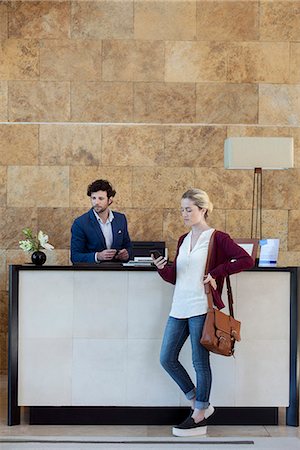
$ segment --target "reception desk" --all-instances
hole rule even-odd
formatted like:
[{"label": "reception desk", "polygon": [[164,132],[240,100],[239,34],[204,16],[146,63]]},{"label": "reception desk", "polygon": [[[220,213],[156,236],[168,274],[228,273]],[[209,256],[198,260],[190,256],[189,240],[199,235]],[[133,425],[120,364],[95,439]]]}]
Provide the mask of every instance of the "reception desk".
[{"label": "reception desk", "polygon": [[[20,407],[25,406],[30,408],[30,424],[172,424],[186,415],[188,403],[177,387],[159,365],[159,353],[163,330],[170,308],[173,286],[163,281],[152,267],[128,267],[101,264],[90,266],[10,266],[8,425],[20,424]],[[242,341],[237,344],[234,359],[211,354],[213,377],[211,403],[216,406],[216,414],[210,419],[213,424],[276,424],[278,420],[278,407],[287,407],[287,424],[298,426],[297,333],[297,288],[298,268],[256,269],[231,276],[236,317],[242,321]],[[193,375],[189,340],[182,350],[182,361]]]}]

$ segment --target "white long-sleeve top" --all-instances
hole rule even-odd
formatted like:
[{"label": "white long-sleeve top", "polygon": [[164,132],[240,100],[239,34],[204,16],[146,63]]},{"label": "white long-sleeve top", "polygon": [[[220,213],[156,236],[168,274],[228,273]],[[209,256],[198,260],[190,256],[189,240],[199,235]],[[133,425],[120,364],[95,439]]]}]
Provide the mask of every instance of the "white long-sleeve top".
[{"label": "white long-sleeve top", "polygon": [[193,249],[191,251],[191,232],[185,237],[180,247],[177,259],[176,272],[176,281],[171,310],[170,315],[175,318],[187,318],[199,315],[205,314],[208,308],[207,297],[204,288],[203,280],[207,257],[209,241],[214,229],[211,228],[202,232],[197,241]]}]

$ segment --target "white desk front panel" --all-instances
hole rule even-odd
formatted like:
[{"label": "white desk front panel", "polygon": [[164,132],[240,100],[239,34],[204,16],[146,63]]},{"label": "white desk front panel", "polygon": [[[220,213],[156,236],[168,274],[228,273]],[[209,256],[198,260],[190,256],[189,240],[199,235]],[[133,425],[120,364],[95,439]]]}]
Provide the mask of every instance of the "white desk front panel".
[{"label": "white desk front panel", "polygon": [[[18,404],[28,406],[179,406],[189,404],[177,387],[160,366],[159,361],[160,346],[165,323],[170,309],[173,286],[163,281],[155,272],[121,271],[44,271],[21,271],[19,286],[19,371]],[[236,345],[236,358],[227,358],[211,354],[213,377],[211,402],[218,406],[288,406],[289,378],[289,284],[290,274],[286,272],[245,272],[232,277],[236,316],[242,321],[242,341]],[[189,340],[182,351],[181,359],[194,379]]]}]

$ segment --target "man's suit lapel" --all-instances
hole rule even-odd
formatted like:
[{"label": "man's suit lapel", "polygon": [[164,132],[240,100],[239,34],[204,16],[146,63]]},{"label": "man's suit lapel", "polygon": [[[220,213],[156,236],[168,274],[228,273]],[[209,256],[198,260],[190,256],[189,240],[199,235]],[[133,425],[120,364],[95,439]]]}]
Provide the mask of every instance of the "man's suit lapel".
[{"label": "man's suit lapel", "polygon": [[100,226],[92,209],[89,212],[90,221],[92,226],[101,242],[101,246],[105,245],[104,246],[106,249],[106,244],[105,239]]},{"label": "man's suit lapel", "polygon": [[116,215],[114,215],[114,219],[112,221],[112,225],[113,239],[112,248],[118,248],[118,241],[123,232],[121,224]]}]

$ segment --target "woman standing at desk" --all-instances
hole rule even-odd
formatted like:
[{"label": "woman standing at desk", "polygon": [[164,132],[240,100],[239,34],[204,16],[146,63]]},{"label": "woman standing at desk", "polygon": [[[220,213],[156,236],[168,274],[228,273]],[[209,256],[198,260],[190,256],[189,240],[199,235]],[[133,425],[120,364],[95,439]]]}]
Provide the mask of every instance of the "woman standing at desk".
[{"label": "woman standing at desk", "polygon": [[[199,343],[208,308],[207,297],[203,285],[207,283],[211,284],[215,307],[220,309],[224,307],[221,296],[225,276],[251,268],[254,264],[253,259],[225,233],[217,230],[215,233],[208,276],[204,278],[204,274],[210,238],[215,230],[207,224],[207,218],[213,207],[206,192],[199,189],[191,189],[183,194],[181,202],[181,212],[185,225],[191,228],[190,232],[179,238],[176,255],[172,265],[167,265],[167,261],[162,257],[153,260],[161,277],[166,281],[175,285],[171,310],[166,326],[162,344],[160,360],[163,367],[175,381],[191,403],[191,412],[188,418],[177,426],[173,427],[173,434],[177,436],[193,436],[206,434],[207,430],[206,419],[215,411],[209,402],[212,378],[208,351]],[[178,360],[179,354],[189,335],[191,340],[193,365],[196,373],[196,387],[192,381],[186,370]]]}]

